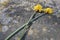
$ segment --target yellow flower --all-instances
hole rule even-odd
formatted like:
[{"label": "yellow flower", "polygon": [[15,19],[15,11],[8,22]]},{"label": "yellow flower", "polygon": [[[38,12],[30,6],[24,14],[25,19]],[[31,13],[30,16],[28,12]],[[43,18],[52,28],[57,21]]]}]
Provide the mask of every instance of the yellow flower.
[{"label": "yellow flower", "polygon": [[42,6],[40,4],[36,4],[38,5],[34,6],[33,10],[36,11],[41,12],[42,10]]},{"label": "yellow flower", "polygon": [[44,10],[44,13],[52,14],[53,13],[53,9],[51,8],[42,9]]}]

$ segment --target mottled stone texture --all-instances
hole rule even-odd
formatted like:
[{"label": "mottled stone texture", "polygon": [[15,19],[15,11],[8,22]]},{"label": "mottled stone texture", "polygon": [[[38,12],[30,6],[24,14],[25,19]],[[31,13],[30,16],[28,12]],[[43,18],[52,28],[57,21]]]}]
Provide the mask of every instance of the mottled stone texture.
[{"label": "mottled stone texture", "polygon": [[[5,6],[1,5],[0,10],[0,40],[4,40],[7,36],[13,32],[18,28],[20,27],[29,20],[30,16],[35,12],[32,11],[32,7],[36,4],[39,3],[43,5],[45,7],[52,7],[54,10],[54,14],[50,15],[46,15],[40,18],[34,22],[33,23],[29,30],[27,34],[23,39],[24,40],[60,40],[60,4],[59,0],[11,0],[9,4]],[[12,38],[10,39],[13,40],[19,40],[21,35],[20,32],[17,34]],[[37,13],[37,15],[35,16],[41,15]],[[24,31],[23,30],[23,32],[24,32]]]}]

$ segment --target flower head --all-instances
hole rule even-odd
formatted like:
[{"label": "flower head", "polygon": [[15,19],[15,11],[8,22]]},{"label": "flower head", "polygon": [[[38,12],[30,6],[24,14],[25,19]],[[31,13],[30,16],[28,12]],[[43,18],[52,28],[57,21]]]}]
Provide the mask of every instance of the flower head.
[{"label": "flower head", "polygon": [[44,13],[52,14],[53,13],[53,9],[51,8],[42,9],[44,10]]},{"label": "flower head", "polygon": [[40,4],[36,4],[38,5],[34,6],[33,10],[36,11],[41,12],[42,10],[42,6]]}]

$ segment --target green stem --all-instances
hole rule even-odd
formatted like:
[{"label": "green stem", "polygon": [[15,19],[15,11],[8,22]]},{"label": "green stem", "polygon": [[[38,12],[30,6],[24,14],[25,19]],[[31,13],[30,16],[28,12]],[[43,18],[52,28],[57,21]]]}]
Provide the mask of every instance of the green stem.
[{"label": "green stem", "polygon": [[29,21],[22,26],[18,28],[18,29],[8,36],[5,40],[9,40],[11,38],[20,31],[30,23],[36,20],[40,17],[44,16],[45,14],[40,15],[37,17],[33,19],[32,18],[37,14],[35,13],[30,17]]},{"label": "green stem", "polygon": [[30,22],[34,22],[35,21],[39,18],[47,14],[43,14],[41,15],[40,15],[30,21]]},{"label": "green stem", "polygon": [[26,27],[29,27],[27,26],[19,32],[20,34],[20,40],[21,40],[23,36],[27,30]]},{"label": "green stem", "polygon": [[5,40],[9,40],[11,38],[20,31],[27,25],[28,25],[30,21],[34,16],[36,13],[36,12],[30,17],[29,21],[22,26],[20,27],[8,36]]},{"label": "green stem", "polygon": [[[31,20],[30,20],[29,24],[33,22],[39,18],[45,15],[46,14],[41,14],[43,15],[40,15],[35,18]],[[21,40],[24,35],[26,31],[27,31],[29,30],[24,30],[25,32],[24,31],[20,37]],[[32,26],[30,25],[26,26],[28,27]],[[26,28],[27,27],[23,28],[26,29]]]},{"label": "green stem", "polygon": [[29,24],[31,20],[35,17],[36,13],[35,11],[34,13],[30,18],[28,22],[28,24]]},{"label": "green stem", "polygon": [[29,23],[27,23],[25,24],[24,25],[20,27],[8,36],[5,40],[9,40],[11,38],[20,31]]}]

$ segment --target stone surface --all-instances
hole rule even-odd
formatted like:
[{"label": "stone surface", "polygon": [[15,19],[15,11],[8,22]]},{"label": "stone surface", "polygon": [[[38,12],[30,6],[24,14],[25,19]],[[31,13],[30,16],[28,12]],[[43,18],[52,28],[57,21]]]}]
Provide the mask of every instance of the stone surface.
[{"label": "stone surface", "polygon": [[[40,18],[33,23],[30,29],[24,39],[23,37],[23,40],[60,40],[60,4],[59,0],[10,0],[9,4],[5,6],[1,5],[3,6],[0,6],[0,26],[1,24],[0,28],[1,32],[0,30],[0,40],[4,40],[7,36],[13,32],[18,28],[20,27],[29,20],[30,16],[34,13],[32,9],[35,4],[39,3],[43,5],[45,7],[52,7],[54,10],[54,14],[50,15],[46,15]],[[10,39],[13,40],[19,40],[20,38],[19,37],[21,36],[20,32],[17,34],[12,38]],[[41,15],[37,13],[37,15],[35,16]],[[23,30],[22,34],[24,32]]]}]

